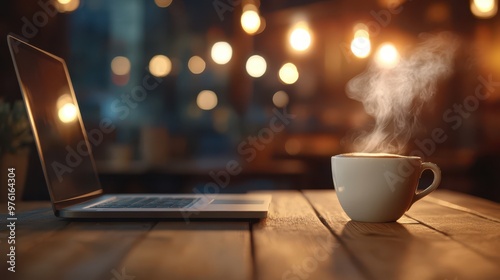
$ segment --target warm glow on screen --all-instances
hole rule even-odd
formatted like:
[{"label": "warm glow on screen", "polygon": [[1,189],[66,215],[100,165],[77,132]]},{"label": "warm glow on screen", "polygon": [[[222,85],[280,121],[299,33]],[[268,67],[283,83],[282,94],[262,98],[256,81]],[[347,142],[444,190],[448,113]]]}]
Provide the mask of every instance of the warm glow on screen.
[{"label": "warm glow on screen", "polygon": [[67,103],[59,109],[58,114],[59,119],[64,123],[68,123],[73,121],[76,120],[77,112],[77,110],[74,104],[70,103]]},{"label": "warm glow on screen", "polygon": [[56,103],[58,113],[58,117],[61,122],[65,123],[69,123],[75,121],[77,118],[77,109],[75,105],[73,104],[72,99],[69,94],[62,94],[58,99]]}]

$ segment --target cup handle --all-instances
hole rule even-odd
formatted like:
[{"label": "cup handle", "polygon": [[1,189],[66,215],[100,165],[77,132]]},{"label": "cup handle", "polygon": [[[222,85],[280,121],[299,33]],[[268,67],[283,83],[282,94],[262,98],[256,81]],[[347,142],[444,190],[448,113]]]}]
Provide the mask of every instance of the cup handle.
[{"label": "cup handle", "polygon": [[416,193],[415,194],[411,203],[410,206],[417,201],[429,194],[437,188],[441,181],[441,171],[439,167],[435,164],[430,162],[423,162],[421,165],[421,175],[423,171],[428,169],[432,171],[434,175],[434,179],[430,186],[423,190],[423,191]]}]

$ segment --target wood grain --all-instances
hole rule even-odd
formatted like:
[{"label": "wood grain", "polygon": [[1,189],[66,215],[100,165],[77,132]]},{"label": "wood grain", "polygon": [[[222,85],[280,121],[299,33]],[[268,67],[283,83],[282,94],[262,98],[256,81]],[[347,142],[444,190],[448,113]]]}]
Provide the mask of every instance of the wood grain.
[{"label": "wood grain", "polygon": [[[404,217],[395,223],[364,223],[351,221],[343,211],[334,192],[324,191],[304,191],[305,195],[332,229],[341,239],[349,249],[369,271],[371,277],[375,279],[494,279],[499,276],[500,272],[496,264],[474,250],[423,224],[412,218]],[[429,203],[419,202],[415,204],[427,209]],[[420,218],[421,215],[414,214],[409,216]]]},{"label": "wood grain", "polygon": [[[488,218],[493,220],[500,221],[500,204],[489,200],[464,194],[446,190],[442,190],[431,193],[430,196],[425,200],[434,202],[452,208],[458,209],[464,211],[468,211],[471,213]],[[435,200],[429,199],[431,198]],[[449,203],[442,203],[447,202]]]},{"label": "wood grain", "polygon": [[[152,223],[128,222],[75,222],[70,224],[44,240],[23,254],[19,254],[18,263],[19,271],[15,274],[20,279],[109,279],[113,277],[112,270],[120,270],[117,266],[119,262],[127,253],[137,240],[152,227]],[[42,228],[39,232],[45,232]],[[35,235],[29,238],[36,238]]]},{"label": "wood grain", "polygon": [[472,250],[498,264],[500,263],[500,223],[469,213],[469,211],[463,211],[447,207],[431,202],[425,200],[412,206],[407,215],[419,221],[429,227],[440,232],[451,239],[462,244]]},{"label": "wood grain", "polygon": [[[247,222],[222,221],[192,222],[188,224],[183,222],[121,221],[72,221],[56,218],[47,203],[23,202],[19,211],[16,226],[17,272],[14,277],[6,271],[6,254],[0,254],[0,279],[128,279],[121,277],[128,276],[137,279],[282,279],[286,280],[331,279],[500,279],[500,223],[498,219],[498,204],[469,196],[446,191],[436,192],[413,205],[409,212],[396,223],[360,223],[351,221],[343,211],[334,192],[329,190],[309,190],[302,193],[295,191],[272,191],[273,198],[268,218],[254,224]],[[4,241],[8,233],[3,214],[0,235],[2,253],[6,245]]]},{"label": "wood grain", "polygon": [[253,225],[252,229],[254,244],[254,253],[257,279],[330,279],[334,278],[343,279],[367,279],[362,268],[358,267],[346,250],[320,221],[312,208],[300,192],[293,191],[285,191],[281,192],[272,192],[272,201],[267,219]]},{"label": "wood grain", "polygon": [[248,279],[252,279],[252,267],[249,222],[191,222],[187,224],[183,222],[161,222],[152,229],[144,239],[134,247],[120,266],[137,279]]}]

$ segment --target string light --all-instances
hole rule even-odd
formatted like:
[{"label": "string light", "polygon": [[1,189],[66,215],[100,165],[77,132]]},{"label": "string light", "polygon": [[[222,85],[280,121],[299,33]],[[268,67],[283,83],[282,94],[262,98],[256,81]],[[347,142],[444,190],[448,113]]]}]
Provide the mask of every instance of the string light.
[{"label": "string light", "polygon": [[196,101],[198,107],[203,110],[211,110],[216,107],[218,103],[218,99],[216,93],[210,90],[202,90],[198,95]]},{"label": "string light", "polygon": [[212,47],[211,52],[211,56],[214,62],[218,64],[226,64],[231,60],[232,56],[232,48],[230,44],[226,42],[220,41],[222,42],[216,42]]},{"label": "string light", "polygon": [[299,78],[299,74],[296,66],[292,63],[286,63],[280,68],[279,73],[279,77],[283,83],[287,84],[291,84],[295,83],[298,79]]},{"label": "string light", "polygon": [[302,21],[302,22],[297,23],[292,29],[290,33],[289,40],[291,46],[294,50],[299,51],[304,51],[308,49],[310,47],[311,43],[311,35],[308,27],[306,23],[307,22]]},{"label": "string light", "polygon": [[261,56],[257,55],[254,55],[249,58],[248,59],[246,63],[246,69],[248,74],[252,77],[257,78],[262,76],[266,72],[267,66],[266,60]]},{"label": "string light", "polygon": [[204,71],[206,67],[206,63],[205,62],[201,57],[197,56],[194,56],[190,58],[188,62],[188,67],[190,71],[194,74],[200,74]]},{"label": "string light", "polygon": [[154,55],[156,56],[152,57],[149,63],[149,70],[151,74],[157,77],[164,77],[168,75],[171,72],[172,68],[172,63],[170,59],[166,56],[162,55]]},{"label": "string light", "polygon": [[248,4],[244,6],[242,15],[241,16],[241,25],[244,31],[249,34],[251,35],[256,33],[259,29],[261,25],[261,19],[256,6],[252,4]]}]

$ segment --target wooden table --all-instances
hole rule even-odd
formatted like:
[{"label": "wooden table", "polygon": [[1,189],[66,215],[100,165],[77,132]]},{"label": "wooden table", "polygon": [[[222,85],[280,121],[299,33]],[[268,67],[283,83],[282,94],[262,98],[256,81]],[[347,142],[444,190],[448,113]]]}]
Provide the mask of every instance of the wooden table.
[{"label": "wooden table", "polygon": [[287,280],[322,279],[439,279],[443,280],[486,279],[500,279],[500,204],[448,191],[438,191],[418,202],[396,223],[361,223],[350,221],[340,207],[335,192],[327,190],[272,191],[273,199],[268,218],[256,223],[209,221],[205,222],[135,221],[71,221],[55,218],[47,202],[23,202],[18,209],[16,231],[16,273],[8,273],[6,262],[6,216],[2,215],[0,279],[113,279],[117,280],[126,279],[283,279]]}]

